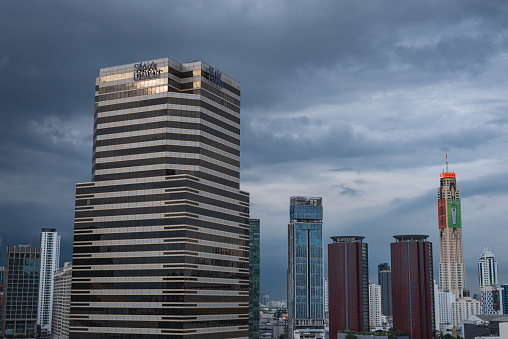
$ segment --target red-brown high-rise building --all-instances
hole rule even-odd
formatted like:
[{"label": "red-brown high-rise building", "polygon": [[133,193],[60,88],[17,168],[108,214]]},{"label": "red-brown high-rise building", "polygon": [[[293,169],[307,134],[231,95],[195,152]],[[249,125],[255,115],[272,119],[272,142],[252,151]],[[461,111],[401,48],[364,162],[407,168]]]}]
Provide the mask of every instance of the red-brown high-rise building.
[{"label": "red-brown high-rise building", "polygon": [[432,243],[427,241],[428,235],[398,235],[393,237],[397,240],[391,244],[392,282],[393,326],[394,329],[403,331],[407,333],[411,339],[425,339],[434,338],[434,304],[432,250]]},{"label": "red-brown high-rise building", "polygon": [[368,268],[368,248],[367,244],[362,242],[363,237],[359,236],[336,236],[331,238],[334,242],[328,245],[328,269],[329,291],[329,321],[330,325],[329,339],[336,339],[338,331],[369,331],[369,315]]}]

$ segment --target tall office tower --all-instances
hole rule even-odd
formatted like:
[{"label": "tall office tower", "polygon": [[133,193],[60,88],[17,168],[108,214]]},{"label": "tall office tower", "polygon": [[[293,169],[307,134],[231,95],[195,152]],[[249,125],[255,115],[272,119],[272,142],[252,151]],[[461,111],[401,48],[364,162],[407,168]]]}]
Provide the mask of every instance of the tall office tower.
[{"label": "tall office tower", "polygon": [[35,338],[37,334],[37,317],[38,297],[40,273],[40,247],[33,247],[29,245],[20,245],[16,246],[9,246],[7,249],[5,262],[4,293],[4,303],[2,311],[2,333],[4,337],[31,337]]},{"label": "tall office tower", "polygon": [[380,285],[369,283],[369,320],[370,328],[382,327],[381,298],[382,293]]},{"label": "tall office tower", "polygon": [[70,309],[71,293],[72,271],[72,263],[66,262],[63,268],[59,268],[55,271],[54,280],[53,305],[52,314],[52,322],[51,339],[65,339],[69,338],[69,325]]},{"label": "tall office tower", "polygon": [[260,299],[260,219],[250,219],[249,222],[249,339],[255,339],[259,338],[260,305],[259,307]]},{"label": "tall office tower", "polygon": [[52,228],[43,228],[40,235],[41,255],[41,262],[39,288],[38,311],[37,323],[40,327],[40,336],[43,338],[49,338],[49,334],[51,333],[52,313],[53,295],[54,271],[59,267],[60,253],[60,235]]},{"label": "tall office tower", "polygon": [[494,255],[488,246],[486,246],[483,251],[478,261],[478,273],[479,285],[480,291],[484,287],[488,286],[492,286],[498,284],[498,266],[497,261]]},{"label": "tall office tower", "polygon": [[331,238],[334,243],[328,244],[328,256],[329,304],[330,314],[329,312],[330,339],[336,339],[338,331],[369,331],[369,299],[368,256],[368,245],[362,242],[363,236],[335,236]]},{"label": "tall office tower", "polygon": [[466,281],[465,266],[463,262],[463,251],[460,194],[460,190],[456,183],[456,174],[448,171],[448,163],[446,160],[446,172],[440,173],[440,186],[437,191],[438,205],[439,234],[440,250],[439,275],[439,285],[441,290],[445,292],[453,292],[459,300],[464,296],[464,290],[466,286]]},{"label": "tall office tower", "polygon": [[238,83],[203,62],[180,64],[168,58],[101,69],[95,85],[95,115],[91,182],[77,184],[75,217],[71,301],[70,338],[80,338],[248,338],[249,318],[249,194],[240,190],[240,88]]},{"label": "tall office tower", "polygon": [[321,333],[324,329],[323,275],[322,220],[323,216],[322,197],[292,196],[290,200],[290,222],[288,226],[288,282],[287,286],[288,298],[288,310],[289,336],[293,339],[293,332],[298,329],[315,329],[311,332]]},{"label": "tall office tower", "polygon": [[392,283],[393,297],[393,328],[408,333],[411,339],[426,339],[434,337],[435,324],[434,323],[434,305],[432,251],[432,243],[426,241],[428,235],[398,235],[393,237],[397,240],[391,245]]},{"label": "tall office tower", "polygon": [[392,292],[391,273],[390,266],[386,263],[382,263],[378,265],[378,283],[381,287],[381,291],[382,295],[381,297],[382,307],[382,314],[386,316],[391,316],[393,312],[392,311]]}]

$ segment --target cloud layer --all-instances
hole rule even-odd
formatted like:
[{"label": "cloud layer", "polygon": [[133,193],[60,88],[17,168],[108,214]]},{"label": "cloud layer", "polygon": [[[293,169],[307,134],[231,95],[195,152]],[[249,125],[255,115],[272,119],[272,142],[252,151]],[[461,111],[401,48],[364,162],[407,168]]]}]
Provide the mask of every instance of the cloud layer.
[{"label": "cloud layer", "polygon": [[506,21],[508,3],[499,0],[486,3],[471,0],[411,2],[383,1],[257,1],[169,2],[159,0],[144,4],[132,1],[81,2],[51,1],[24,6],[16,2],[2,2],[0,11],[0,47],[0,115],[0,210],[3,216],[0,226],[4,246],[37,240],[41,227],[56,227],[62,234],[62,261],[71,261],[73,223],[74,183],[90,180],[94,82],[100,68],[168,56],[180,62],[202,59],[242,83],[242,188],[251,192],[251,216],[262,220],[262,291],[280,299],[285,298],[287,251],[281,244],[286,242],[290,195],[323,196],[325,212],[325,245],[330,236],[356,234],[365,236],[370,248],[371,280],[375,281],[377,263],[389,261],[389,244],[396,233],[429,233],[438,263],[436,192],[446,153],[457,176],[463,198],[464,244],[468,286],[476,291],[476,261],[487,244],[498,258],[501,280],[508,280],[508,271],[505,223],[508,198],[507,120],[508,25]]}]

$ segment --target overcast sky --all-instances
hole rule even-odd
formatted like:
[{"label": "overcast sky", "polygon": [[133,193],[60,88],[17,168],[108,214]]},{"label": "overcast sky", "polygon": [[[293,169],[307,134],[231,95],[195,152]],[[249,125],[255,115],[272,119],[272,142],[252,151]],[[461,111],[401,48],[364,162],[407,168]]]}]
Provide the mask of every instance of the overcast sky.
[{"label": "overcast sky", "polygon": [[261,219],[261,291],[277,299],[286,299],[287,237],[290,195],[323,196],[325,268],[329,236],[362,234],[369,245],[371,281],[377,282],[377,264],[390,261],[389,246],[395,234],[428,234],[434,245],[434,264],[439,261],[436,191],[447,154],[461,190],[464,249],[468,286],[475,294],[478,289],[476,263],[484,247],[489,245],[499,262],[500,281],[508,281],[508,78],[508,2],[503,0],[395,1],[388,0],[340,1],[257,0],[253,1],[50,1],[1,1],[0,8],[0,233],[4,246],[38,242],[41,227],[56,227],[62,236],[62,262],[72,260],[72,247],[75,183],[90,181],[92,144],[94,81],[101,67],[168,57],[182,63],[201,59],[242,84],[241,158],[241,187],[251,193],[251,217]]}]

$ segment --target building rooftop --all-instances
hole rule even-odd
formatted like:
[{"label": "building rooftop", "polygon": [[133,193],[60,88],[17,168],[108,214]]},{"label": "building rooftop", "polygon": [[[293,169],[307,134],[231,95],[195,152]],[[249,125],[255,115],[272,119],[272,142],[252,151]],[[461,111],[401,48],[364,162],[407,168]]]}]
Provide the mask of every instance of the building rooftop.
[{"label": "building rooftop", "polygon": [[290,205],[297,205],[316,206],[322,206],[322,197],[299,196],[292,196],[290,199]]},{"label": "building rooftop", "polygon": [[397,235],[393,236],[397,241],[424,241],[430,236],[426,235]]},{"label": "building rooftop", "polygon": [[334,243],[345,242],[362,242],[362,240],[366,237],[360,236],[334,236],[330,238],[332,239]]}]

